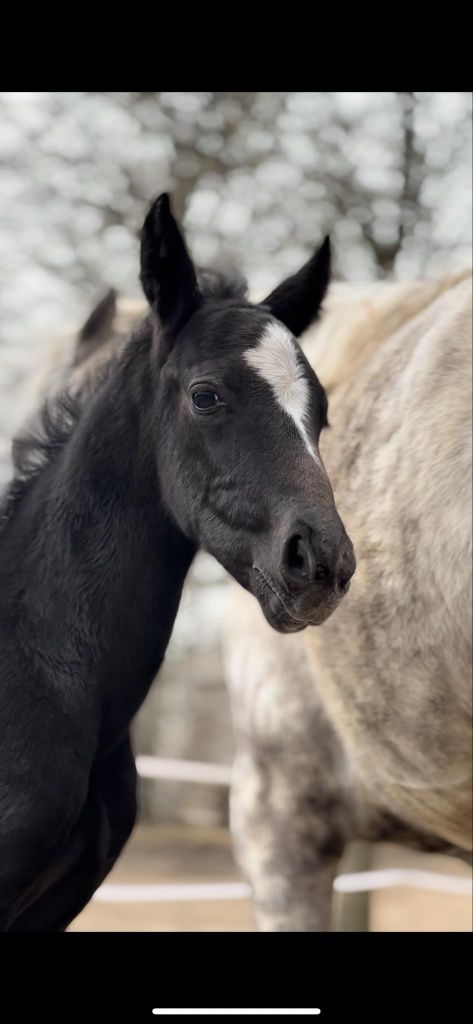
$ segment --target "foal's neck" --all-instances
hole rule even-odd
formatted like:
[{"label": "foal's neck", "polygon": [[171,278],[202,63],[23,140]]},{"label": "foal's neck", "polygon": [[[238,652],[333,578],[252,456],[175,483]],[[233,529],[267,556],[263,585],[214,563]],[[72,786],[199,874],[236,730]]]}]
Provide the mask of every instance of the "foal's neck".
[{"label": "foal's neck", "polygon": [[[150,338],[132,342],[95,395],[88,401],[68,441],[51,464],[43,469],[24,501],[24,517],[16,536],[25,544],[21,574],[32,647],[40,648],[53,683],[66,679],[68,687],[85,684],[97,694],[102,716],[102,729],[111,739],[126,727],[143,700],[165,654],[179,604],[183,584],[195,552],[195,546],[185,538],[163,508],[156,466],[156,428],[153,424],[153,394],[156,387],[150,355]],[[29,524],[29,536],[26,541],[24,527]],[[28,499],[33,513],[28,515]]]}]

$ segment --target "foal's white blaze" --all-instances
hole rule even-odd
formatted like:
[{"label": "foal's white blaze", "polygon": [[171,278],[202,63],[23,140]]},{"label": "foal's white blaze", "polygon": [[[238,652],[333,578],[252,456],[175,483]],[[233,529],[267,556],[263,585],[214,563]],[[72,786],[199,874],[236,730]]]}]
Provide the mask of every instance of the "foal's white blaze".
[{"label": "foal's white blaze", "polygon": [[296,348],[290,333],[282,324],[275,321],[268,324],[256,346],[245,351],[244,356],[249,366],[263,377],[270,386],[278,403],[294,422],[307,449],[314,460],[319,463],[319,458],[309,438],[306,423],[310,406],[310,397],[309,386],[302,367],[298,361]]}]

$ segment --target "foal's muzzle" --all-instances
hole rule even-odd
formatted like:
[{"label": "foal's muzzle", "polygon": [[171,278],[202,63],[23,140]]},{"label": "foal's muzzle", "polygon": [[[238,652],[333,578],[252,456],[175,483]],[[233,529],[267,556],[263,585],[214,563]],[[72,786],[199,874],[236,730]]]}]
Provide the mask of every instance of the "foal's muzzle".
[{"label": "foal's muzzle", "polygon": [[308,516],[294,522],[282,543],[277,571],[272,573],[262,566],[254,565],[255,581],[255,590],[267,619],[274,628],[281,632],[297,632],[309,625],[320,625],[332,614],[350,587],[350,581],[357,566],[352,544],[336,512],[336,519],[331,521],[330,527],[325,528]]}]

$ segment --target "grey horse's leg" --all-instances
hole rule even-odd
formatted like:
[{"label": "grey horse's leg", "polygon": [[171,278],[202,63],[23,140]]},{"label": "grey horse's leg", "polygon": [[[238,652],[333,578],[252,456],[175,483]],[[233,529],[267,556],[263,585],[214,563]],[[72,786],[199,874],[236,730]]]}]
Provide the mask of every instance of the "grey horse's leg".
[{"label": "grey horse's leg", "polygon": [[278,636],[259,620],[257,610],[242,599],[232,612],[232,631],[226,646],[226,677],[229,688],[237,748],[231,797],[231,827],[237,861],[251,888],[258,928],[265,931],[324,931],[330,927],[333,883],[344,848],[356,831],[356,797],[347,759],[315,689],[314,676],[307,663],[300,638]]},{"label": "grey horse's leg", "polygon": [[257,744],[241,746],[237,755],[231,799],[231,824],[237,861],[250,885],[258,928],[263,931],[326,931],[331,927],[332,887],[348,837],[349,808],[323,776],[316,777],[312,763],[299,751],[274,747],[265,749]]}]

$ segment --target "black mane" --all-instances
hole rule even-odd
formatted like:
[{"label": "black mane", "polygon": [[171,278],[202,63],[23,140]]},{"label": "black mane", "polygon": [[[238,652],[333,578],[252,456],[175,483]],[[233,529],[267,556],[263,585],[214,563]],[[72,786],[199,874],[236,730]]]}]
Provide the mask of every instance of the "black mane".
[{"label": "black mane", "polygon": [[241,300],[246,298],[248,293],[248,287],[246,279],[234,268],[229,268],[224,272],[218,271],[214,269],[204,269],[199,271],[197,276],[200,289],[204,298],[209,299],[234,299]]},{"label": "black mane", "polygon": [[[11,449],[13,469],[13,476],[0,498],[0,533],[18,507],[30,485],[56,457],[70,439],[80,421],[89,401],[106,381],[121,356],[117,354],[98,370],[93,381],[89,380],[78,389],[66,388],[57,394],[45,400],[37,413],[13,440]],[[142,336],[144,326],[150,327],[147,317],[140,326],[129,338],[128,342]]]},{"label": "black mane", "polygon": [[12,442],[12,458],[14,475],[0,499],[0,533],[21,501],[30,484],[56,456],[68,440],[80,418],[82,407],[78,397],[72,395],[69,391],[65,392],[45,402],[34,425],[23,430]]}]

